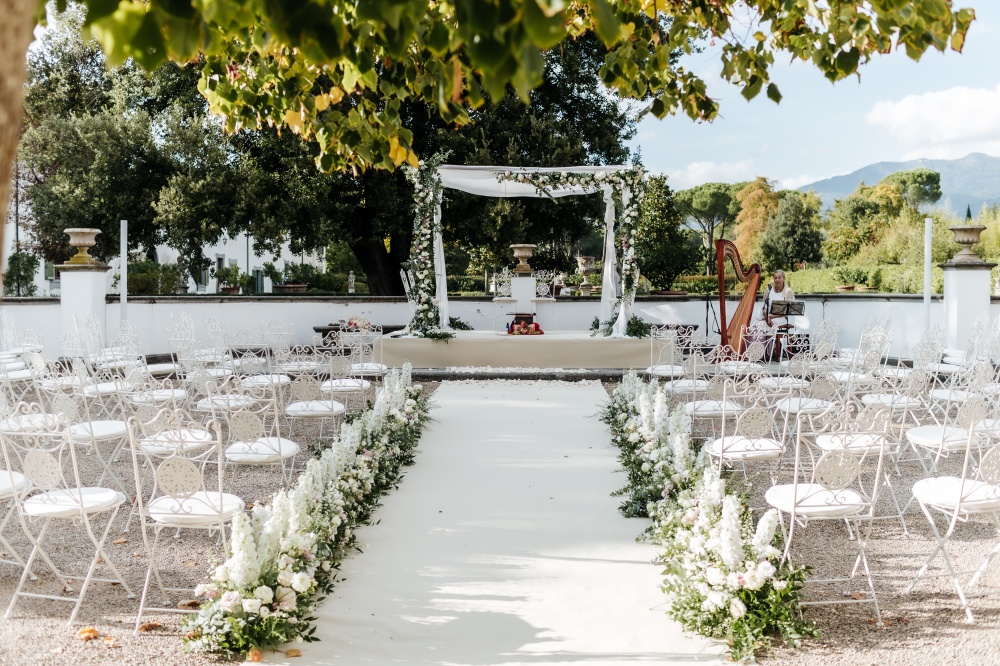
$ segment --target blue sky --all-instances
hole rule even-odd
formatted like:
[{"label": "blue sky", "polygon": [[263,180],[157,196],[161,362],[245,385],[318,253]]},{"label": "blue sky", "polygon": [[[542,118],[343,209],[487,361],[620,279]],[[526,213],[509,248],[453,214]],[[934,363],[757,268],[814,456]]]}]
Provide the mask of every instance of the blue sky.
[{"label": "blue sky", "polygon": [[719,77],[720,63],[717,50],[693,56],[685,64],[706,79],[710,94],[720,101],[720,117],[711,123],[696,124],[686,117],[646,118],[640,124],[632,147],[641,147],[644,165],[653,172],[667,173],[675,190],[711,181],[733,182],[764,176],[788,188],[850,172],[871,163],[919,158],[958,158],[975,151],[1000,156],[1000,3],[995,0],[956,0],[956,7],[973,7],[978,15],[969,32],[963,53],[930,51],[917,63],[908,58],[902,50],[876,57],[862,68],[861,76],[831,84],[810,64],[777,62],[772,74],[784,97],[777,106],[762,94],[749,103]]}]

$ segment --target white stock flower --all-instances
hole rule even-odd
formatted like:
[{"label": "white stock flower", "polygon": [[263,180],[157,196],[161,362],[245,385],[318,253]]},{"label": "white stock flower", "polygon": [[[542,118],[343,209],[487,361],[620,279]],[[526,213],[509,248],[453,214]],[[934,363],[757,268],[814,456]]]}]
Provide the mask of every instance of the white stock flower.
[{"label": "white stock flower", "polygon": [[757,570],[765,579],[772,578],[776,572],[776,568],[768,561],[765,560],[757,564]]},{"label": "white stock flower", "polygon": [[726,495],[723,501],[722,513],[719,524],[719,555],[728,569],[735,570],[742,565],[743,559],[740,518],[740,503],[737,498],[731,495]]},{"label": "white stock flower", "polygon": [[706,582],[713,587],[717,587],[722,585],[727,581],[721,570],[716,567],[709,567],[706,571]]}]

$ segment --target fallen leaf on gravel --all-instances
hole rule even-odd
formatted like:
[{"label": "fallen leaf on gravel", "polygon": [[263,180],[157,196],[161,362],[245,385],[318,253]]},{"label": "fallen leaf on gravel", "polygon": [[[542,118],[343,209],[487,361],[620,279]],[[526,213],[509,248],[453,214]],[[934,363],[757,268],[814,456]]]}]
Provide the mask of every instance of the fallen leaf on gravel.
[{"label": "fallen leaf on gravel", "polygon": [[859,591],[854,591],[850,593],[851,600],[852,599],[857,600],[861,600],[866,598],[865,594]]},{"label": "fallen leaf on gravel", "polygon": [[182,563],[186,566],[191,567],[193,567],[198,566],[198,562],[194,560],[187,560]]},{"label": "fallen leaf on gravel", "polygon": [[296,649],[289,649],[285,651],[285,656],[289,658],[301,657],[302,655],[300,650]]},{"label": "fallen leaf on gravel", "polygon": [[127,539],[125,538],[120,538],[113,541],[112,544],[117,545],[122,545],[127,543]]},{"label": "fallen leaf on gravel", "polygon": [[152,622],[142,623],[138,628],[138,632],[145,632],[162,627],[162,623],[153,621]]},{"label": "fallen leaf on gravel", "polygon": [[140,558],[138,557],[143,557],[143,553],[138,551],[134,553],[134,557]]},{"label": "fallen leaf on gravel", "polygon": [[177,605],[178,608],[184,610],[196,610],[200,608],[201,602],[196,599],[190,599],[179,602]]},{"label": "fallen leaf on gravel", "polygon": [[[878,622],[877,618],[872,618],[868,621],[870,625],[877,626]],[[893,622],[887,619],[883,621],[883,626],[886,627],[892,626]]]},{"label": "fallen leaf on gravel", "polygon": [[105,636],[103,640],[106,648],[111,649],[120,647],[116,640],[114,636]]},{"label": "fallen leaf on gravel", "polygon": [[247,661],[252,662],[261,662],[263,659],[263,653],[260,649],[255,647],[250,650],[247,655]]},{"label": "fallen leaf on gravel", "polygon": [[910,622],[907,618],[903,617],[901,617],[897,619],[897,621],[903,624],[907,624]]},{"label": "fallen leaf on gravel", "polygon": [[57,654],[61,654],[65,652],[65,648],[60,646],[61,647],[52,648],[49,653]]},{"label": "fallen leaf on gravel", "polygon": [[83,641],[88,641],[99,638],[100,634],[96,628],[92,627],[83,627],[78,630],[76,634],[77,638]]},{"label": "fallen leaf on gravel", "polygon": [[255,508],[254,507],[254,503],[252,502],[250,502],[246,504],[246,508],[249,509]]}]

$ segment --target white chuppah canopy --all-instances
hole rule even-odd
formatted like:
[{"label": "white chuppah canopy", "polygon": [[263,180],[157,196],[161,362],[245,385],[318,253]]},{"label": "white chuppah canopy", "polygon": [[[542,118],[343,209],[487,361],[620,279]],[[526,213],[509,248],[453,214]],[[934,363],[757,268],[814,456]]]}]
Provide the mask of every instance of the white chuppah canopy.
[{"label": "white chuppah canopy", "polygon": [[[559,197],[583,195],[595,193],[598,189],[585,186],[552,189],[542,193],[532,184],[499,179],[502,174],[513,173],[538,174],[552,173],[607,174],[629,169],[625,165],[558,167],[552,168],[443,165],[437,170],[442,186],[482,196],[503,197]],[[599,319],[602,323],[610,319],[617,299],[620,282],[617,266],[617,257],[614,230],[616,214],[611,185],[602,185],[599,190],[603,192],[606,206],[605,217],[605,234],[602,291]],[[447,328],[448,318],[448,303],[443,251],[443,240],[439,230],[434,237],[434,270],[436,281],[436,297],[439,310],[441,328]],[[611,337],[626,337],[625,330],[626,316],[620,316],[612,329]],[[622,313],[627,313],[629,308],[623,303]],[[440,220],[440,207],[439,203],[436,222]],[[631,196],[630,192],[622,196]]]}]

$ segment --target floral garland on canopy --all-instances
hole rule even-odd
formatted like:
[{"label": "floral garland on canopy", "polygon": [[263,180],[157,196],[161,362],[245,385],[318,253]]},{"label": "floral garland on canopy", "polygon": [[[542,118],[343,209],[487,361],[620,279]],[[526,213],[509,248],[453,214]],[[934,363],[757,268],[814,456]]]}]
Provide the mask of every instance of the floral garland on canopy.
[{"label": "floral garland on canopy", "polygon": [[732,489],[703,452],[692,447],[690,419],[681,409],[669,411],[666,390],[655,381],[645,382],[632,371],[625,376],[600,416],[609,426],[630,484],[616,494],[630,496],[620,509],[627,515],[647,515],[654,521],[644,536],[663,549],[658,561],[665,566],[663,590],[667,597],[667,614],[688,630],[704,636],[726,640],[732,660],[749,660],[771,634],[797,646],[803,637],[816,635],[816,628],[798,614],[806,570],[781,561],[780,534],[775,534],[779,516],[772,508],[755,524],[744,495]]},{"label": "floral garland on canopy", "polygon": [[444,151],[419,162],[419,168],[404,166],[404,173],[414,188],[414,222],[410,261],[408,267],[412,276],[411,295],[415,302],[415,309],[408,328],[410,336],[440,339],[448,339],[454,335],[440,329],[439,312],[434,300],[435,284],[434,261],[434,235],[440,232],[440,221],[437,216],[441,201],[443,188],[438,170],[450,154]]},{"label": "floral garland on canopy", "polygon": [[313,641],[316,604],[332,590],[339,563],[351,549],[355,528],[366,521],[384,493],[398,480],[402,466],[412,463],[417,442],[428,417],[428,404],[420,385],[412,385],[409,364],[388,373],[372,407],[343,425],[337,443],[309,463],[293,489],[280,491],[270,502],[256,505],[249,516],[239,512],[231,525],[231,556],[211,574],[211,581],[197,586],[196,595],[204,599],[199,611],[185,620],[185,643],[190,651],[211,652],[248,657],[250,661],[260,661],[261,651],[294,641]]},{"label": "floral garland on canopy", "polygon": [[635,250],[636,225],[639,218],[639,205],[643,190],[641,186],[644,176],[643,168],[637,167],[632,169],[609,172],[583,173],[566,171],[526,172],[505,171],[497,175],[499,182],[511,181],[534,186],[540,195],[551,197],[551,192],[559,189],[582,188],[595,192],[601,191],[610,185],[616,213],[615,229],[619,238],[621,253],[622,294],[615,307],[620,307],[623,302],[632,302],[636,292],[640,273]]}]

